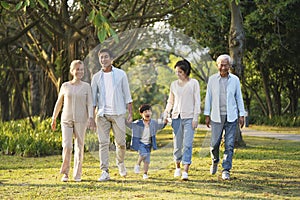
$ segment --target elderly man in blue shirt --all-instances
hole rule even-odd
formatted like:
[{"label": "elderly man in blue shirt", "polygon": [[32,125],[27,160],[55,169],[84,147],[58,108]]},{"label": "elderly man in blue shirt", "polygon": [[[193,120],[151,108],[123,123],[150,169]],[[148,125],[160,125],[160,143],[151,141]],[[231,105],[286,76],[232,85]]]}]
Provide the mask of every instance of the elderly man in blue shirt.
[{"label": "elderly man in blue shirt", "polygon": [[94,108],[97,108],[96,121],[99,144],[100,167],[102,171],[99,181],[106,181],[110,179],[109,172],[109,155],[110,133],[111,128],[114,134],[116,149],[116,162],[119,170],[119,174],[124,178],[127,174],[124,162],[126,147],[126,124],[125,126],[126,105],[128,110],[128,116],[127,121],[132,123],[132,100],[130,92],[129,85],[126,73],[123,70],[116,68],[112,65],[113,57],[112,52],[108,49],[103,49],[98,52],[99,61],[102,67],[100,71],[93,75],[91,83],[92,90],[93,104]]},{"label": "elderly man in blue shirt", "polygon": [[225,130],[224,138],[225,148],[222,165],[223,169],[222,174],[222,180],[230,180],[230,171],[232,167],[232,160],[234,149],[235,136],[238,122],[242,129],[244,125],[244,119],[245,113],[239,78],[235,75],[229,72],[229,70],[232,64],[232,58],[228,55],[224,54],[219,56],[216,61],[219,72],[209,77],[206,94],[204,114],[207,127],[211,128],[212,136],[211,134],[210,151],[212,159],[212,164],[209,173],[214,174],[217,172],[219,160],[219,151],[223,130]]}]

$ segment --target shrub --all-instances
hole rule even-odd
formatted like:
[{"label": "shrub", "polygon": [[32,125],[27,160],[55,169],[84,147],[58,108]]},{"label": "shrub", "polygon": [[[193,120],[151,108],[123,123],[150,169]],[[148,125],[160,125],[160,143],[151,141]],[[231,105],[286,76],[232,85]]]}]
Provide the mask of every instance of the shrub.
[{"label": "shrub", "polygon": [[19,120],[0,123],[1,128],[0,131],[0,151],[4,154],[9,155],[32,156],[41,156],[57,154],[61,154],[61,135],[59,125],[57,130],[53,132],[50,127],[51,127],[51,120],[50,118],[43,121],[40,121],[38,117],[34,117],[33,120],[36,127],[34,130],[30,125],[28,119]]},{"label": "shrub", "polygon": [[[62,142],[61,129],[59,121],[57,121],[57,130],[52,132],[51,127],[51,118],[41,121],[38,117],[34,117],[33,121],[35,125],[35,129],[32,129],[28,119],[24,119],[20,120],[5,122],[0,122],[0,153],[7,155],[16,155],[28,157],[36,157],[50,155],[54,155],[61,154],[62,150],[61,146]],[[85,141],[85,151],[98,151],[99,147],[98,138],[96,132],[87,130]],[[126,142],[127,149],[128,147],[129,149],[131,137],[129,129],[127,129]],[[114,138],[112,133],[111,137],[112,145],[114,142]]]},{"label": "shrub", "polygon": [[270,118],[265,116],[253,115],[254,116],[250,116],[250,122],[251,124],[260,125],[264,125],[286,127],[296,127],[300,126],[300,118],[296,116],[274,116],[274,117],[270,119]]}]

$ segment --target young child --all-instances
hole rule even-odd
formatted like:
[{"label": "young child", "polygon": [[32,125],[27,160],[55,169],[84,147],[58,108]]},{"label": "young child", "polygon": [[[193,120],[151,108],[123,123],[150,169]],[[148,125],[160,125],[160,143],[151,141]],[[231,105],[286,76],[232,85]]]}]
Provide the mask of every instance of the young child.
[{"label": "young child", "polygon": [[128,125],[129,128],[132,129],[131,148],[131,149],[135,150],[139,152],[139,156],[136,164],[134,167],[134,172],[138,174],[139,172],[140,174],[140,167],[142,160],[144,164],[144,170],[143,179],[148,179],[148,172],[150,161],[150,157],[151,147],[154,151],[155,150],[157,149],[156,136],[157,131],[164,128],[167,124],[167,120],[166,119],[163,123],[159,123],[155,120],[151,119],[152,113],[151,106],[148,104],[144,104],[140,106],[139,111],[142,118],[142,119],[137,120]]}]

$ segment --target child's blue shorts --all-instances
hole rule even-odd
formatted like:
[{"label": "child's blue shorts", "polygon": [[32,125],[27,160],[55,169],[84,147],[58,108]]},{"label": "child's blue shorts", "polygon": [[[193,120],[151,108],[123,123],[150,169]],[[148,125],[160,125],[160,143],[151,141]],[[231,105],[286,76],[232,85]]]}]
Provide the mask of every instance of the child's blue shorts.
[{"label": "child's blue shorts", "polygon": [[138,151],[140,156],[144,157],[144,162],[150,163],[150,156],[151,148],[151,144],[143,144],[145,143],[140,142],[139,147],[139,151]]}]

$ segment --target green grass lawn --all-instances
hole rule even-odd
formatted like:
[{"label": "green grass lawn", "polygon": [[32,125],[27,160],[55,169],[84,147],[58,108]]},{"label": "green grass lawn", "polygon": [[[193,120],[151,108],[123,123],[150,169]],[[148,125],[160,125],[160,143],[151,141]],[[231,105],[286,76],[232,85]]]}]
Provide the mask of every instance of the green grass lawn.
[{"label": "green grass lawn", "polygon": [[249,127],[249,129],[251,129],[261,131],[273,132],[287,134],[300,134],[300,127],[276,127],[272,126],[252,125],[252,123]]},{"label": "green grass lawn", "polygon": [[77,183],[72,180],[66,183],[60,182],[61,175],[59,173],[61,162],[61,155],[35,158],[27,158],[16,156],[0,156],[0,199],[300,199],[300,142],[285,141],[274,139],[251,137],[243,136],[248,147],[236,149],[233,161],[233,167],[230,181],[222,181],[220,169],[214,176],[209,174],[210,161],[209,152],[209,133],[204,131],[198,131],[195,135],[193,155],[193,162],[190,169],[189,181],[183,181],[173,177],[174,167],[172,156],[172,135],[168,126],[162,133],[158,134],[159,149],[151,153],[151,161],[148,180],[142,180],[142,174],[133,174],[133,167],[137,158],[137,153],[128,150],[126,154],[126,164],[128,172],[126,179],[119,176],[115,162],[115,152],[110,152],[110,172],[111,180],[106,182],[97,182],[100,174],[98,152],[86,152],[84,160],[82,182]]}]

